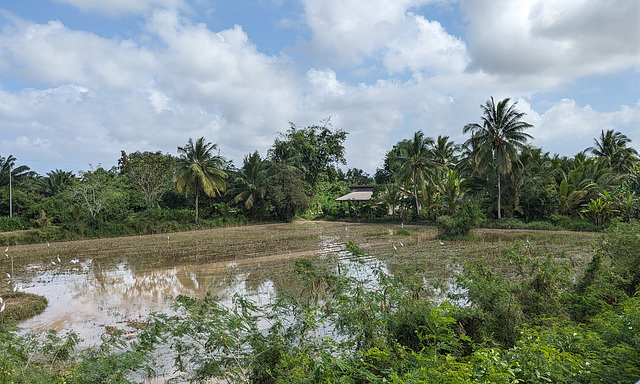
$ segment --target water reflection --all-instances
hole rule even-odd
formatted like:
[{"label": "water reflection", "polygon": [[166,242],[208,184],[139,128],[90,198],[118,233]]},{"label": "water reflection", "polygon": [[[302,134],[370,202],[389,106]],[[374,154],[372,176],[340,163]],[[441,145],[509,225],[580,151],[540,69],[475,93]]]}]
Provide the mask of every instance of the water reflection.
[{"label": "water reflection", "polygon": [[230,304],[232,297],[236,294],[248,297],[259,305],[265,305],[271,302],[279,290],[300,291],[295,275],[295,261],[302,257],[310,256],[329,261],[328,265],[335,265],[336,273],[357,279],[368,286],[374,279],[374,270],[380,269],[387,273],[386,265],[369,256],[354,257],[344,249],[344,238],[340,236],[317,235],[320,251],[308,251],[200,264],[193,261],[185,265],[144,269],[131,266],[126,260],[114,265],[105,265],[88,259],[65,269],[36,272],[32,278],[22,281],[24,291],[45,296],[50,303],[43,314],[19,324],[23,329],[39,331],[49,329],[60,331],[73,330],[79,335],[84,345],[97,344],[108,326],[126,331],[131,330],[131,322],[142,321],[152,312],[173,313],[173,299],[179,295],[202,297],[208,292],[226,304]]}]

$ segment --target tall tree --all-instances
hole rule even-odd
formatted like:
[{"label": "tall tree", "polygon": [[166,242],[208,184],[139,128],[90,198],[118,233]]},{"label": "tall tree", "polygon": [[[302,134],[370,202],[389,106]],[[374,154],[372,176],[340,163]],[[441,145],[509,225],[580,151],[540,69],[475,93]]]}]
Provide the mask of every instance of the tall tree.
[{"label": "tall tree", "polygon": [[201,137],[194,143],[191,137],[188,142],[184,147],[178,147],[178,152],[179,156],[176,162],[174,178],[178,192],[188,194],[192,187],[195,195],[195,223],[198,224],[199,195],[201,190],[208,196],[213,197],[220,194],[225,190],[227,174],[223,168],[225,164],[224,160],[219,156],[215,155],[214,152],[217,148],[216,144],[205,142],[205,138]]},{"label": "tall tree", "polygon": [[515,103],[509,105],[510,99],[506,98],[496,104],[492,96],[482,107],[483,113],[482,124],[471,123],[464,126],[463,133],[471,132],[472,136],[467,142],[472,148],[473,163],[478,171],[482,172],[488,167],[493,168],[497,178],[497,217],[501,220],[501,176],[510,173],[514,164],[518,164],[518,150],[525,147],[528,140],[533,137],[524,131],[532,127],[532,125],[521,120],[525,113],[516,111]]},{"label": "tall tree", "polygon": [[434,161],[434,157],[433,153],[430,149],[434,142],[431,137],[426,137],[422,131],[416,131],[412,140],[407,140],[401,145],[399,159],[401,163],[399,171],[400,178],[406,180],[412,180],[413,186],[413,191],[416,207],[416,214],[420,217],[420,207],[418,191],[419,186],[424,195],[426,192],[426,184],[432,182],[432,177],[438,164]]},{"label": "tall tree", "polygon": [[325,175],[330,179],[337,174],[335,167],[339,164],[346,164],[344,143],[347,133],[341,129],[332,130],[327,118],[323,126],[311,126],[303,128],[291,123],[288,130],[277,138],[269,152],[269,158],[277,163],[283,163],[297,168],[303,172],[306,181],[314,188],[320,176]]}]

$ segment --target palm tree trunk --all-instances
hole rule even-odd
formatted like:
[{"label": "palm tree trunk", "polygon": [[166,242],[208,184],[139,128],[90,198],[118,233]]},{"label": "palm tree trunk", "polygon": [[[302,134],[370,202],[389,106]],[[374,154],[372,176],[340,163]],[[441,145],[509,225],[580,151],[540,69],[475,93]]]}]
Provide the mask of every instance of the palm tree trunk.
[{"label": "palm tree trunk", "polygon": [[501,218],[501,186],[500,173],[498,170],[497,175],[497,209],[498,211],[497,216],[498,220],[502,219]]},{"label": "palm tree trunk", "polygon": [[414,171],[414,196],[416,204],[416,213],[419,220],[420,217],[420,208],[418,199],[417,188],[417,173],[418,172]]},{"label": "palm tree trunk", "polygon": [[197,226],[198,222],[198,218],[199,202],[199,191],[196,185],[195,196],[195,223]]}]

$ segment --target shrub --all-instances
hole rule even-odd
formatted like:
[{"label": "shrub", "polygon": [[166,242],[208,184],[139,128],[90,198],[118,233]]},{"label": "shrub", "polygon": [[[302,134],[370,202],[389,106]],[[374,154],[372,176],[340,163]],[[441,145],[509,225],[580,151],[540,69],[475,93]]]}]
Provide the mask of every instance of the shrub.
[{"label": "shrub", "polygon": [[444,215],[437,218],[436,222],[438,229],[438,237],[445,239],[461,239],[469,236],[472,228],[477,227],[484,216],[478,207],[474,204],[470,202],[466,202],[453,216]]},{"label": "shrub", "polygon": [[0,217],[0,232],[5,232],[23,230],[29,228],[28,222],[20,217],[6,217],[2,216],[4,217]]}]

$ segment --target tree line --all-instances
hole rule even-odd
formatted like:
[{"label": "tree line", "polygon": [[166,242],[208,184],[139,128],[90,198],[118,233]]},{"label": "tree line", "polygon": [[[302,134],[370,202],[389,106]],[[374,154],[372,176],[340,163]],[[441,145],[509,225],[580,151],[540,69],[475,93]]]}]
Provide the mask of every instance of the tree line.
[{"label": "tree line", "polygon": [[[343,219],[359,215],[375,220],[441,221],[472,210],[479,216],[499,219],[493,225],[511,225],[515,223],[545,223],[571,229],[594,229],[617,217],[626,221],[639,216],[639,164],[637,151],[630,146],[630,139],[620,132],[603,130],[592,146],[572,157],[553,155],[531,145],[530,124],[524,121],[524,115],[510,99],[495,101],[492,97],[481,107],[482,115],[479,123],[469,123],[462,128],[469,137],[464,143],[454,143],[448,136],[428,137],[422,130],[395,144],[386,154],[382,165],[372,176],[357,168],[341,169],[346,164],[344,143],[348,132],[332,127],[328,118],[319,125],[303,127],[292,124],[277,137],[264,158],[256,151],[247,155],[239,168],[218,154],[216,145],[201,137],[177,148],[177,156],[158,152],[122,152],[117,166],[107,169],[100,167],[75,173],[58,169],[40,175],[19,164],[14,156],[0,157],[0,231],[32,230],[34,237],[73,237],[162,232],[191,228],[194,223],[204,227],[251,221],[287,221],[306,215]],[[348,192],[349,185],[375,184],[374,201],[362,204],[338,204],[334,199]]]}]

